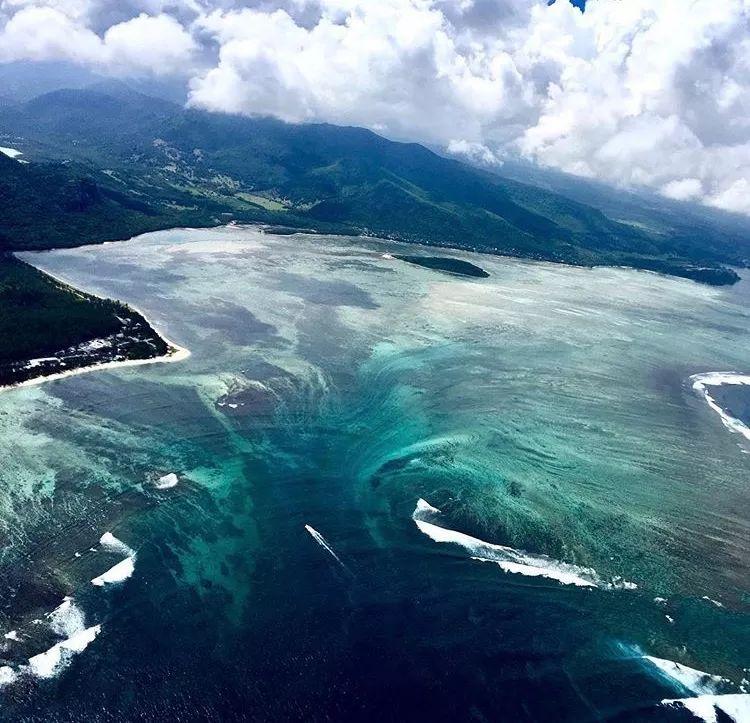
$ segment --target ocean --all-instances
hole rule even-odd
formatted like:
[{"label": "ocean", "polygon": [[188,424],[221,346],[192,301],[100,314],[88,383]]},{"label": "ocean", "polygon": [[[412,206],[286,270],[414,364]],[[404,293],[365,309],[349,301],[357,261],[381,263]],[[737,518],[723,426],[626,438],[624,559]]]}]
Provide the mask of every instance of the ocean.
[{"label": "ocean", "polygon": [[164,335],[192,352],[183,362],[96,371],[0,394],[0,719],[17,721],[288,720],[671,721],[750,716],[750,443],[746,379],[750,371],[750,281],[721,289],[633,270],[576,268],[453,251],[447,254],[483,267],[490,278],[463,278],[394,259],[416,247],[372,239],[262,233],[257,227],[154,232],[125,242],[23,255],[27,261],[87,291],[122,300],[138,308]]}]

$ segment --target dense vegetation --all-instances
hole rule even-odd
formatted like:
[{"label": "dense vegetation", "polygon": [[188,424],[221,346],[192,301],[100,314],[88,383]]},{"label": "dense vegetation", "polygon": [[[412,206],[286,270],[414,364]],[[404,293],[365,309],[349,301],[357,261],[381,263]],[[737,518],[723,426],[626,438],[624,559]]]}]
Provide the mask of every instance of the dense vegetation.
[{"label": "dense vegetation", "polygon": [[56,163],[22,164],[0,154],[0,250],[41,249],[75,245],[97,241],[120,239],[175,223],[181,217],[162,208],[158,210],[134,196],[121,193],[102,185],[84,168]]},{"label": "dense vegetation", "polygon": [[71,293],[71,290],[17,259],[5,255],[0,264],[0,352],[0,362],[27,360],[32,357],[50,355],[69,346],[97,337],[104,337],[117,332],[122,327],[116,316],[119,306],[113,302],[101,300],[79,293]]},{"label": "dense vegetation", "polygon": [[489,277],[489,273],[477,265],[462,260],[449,257],[437,257],[414,255],[396,255],[395,258],[406,262],[424,267],[457,275],[479,278],[485,278]]},{"label": "dense vegetation", "polygon": [[[595,208],[557,193],[504,178],[437,155],[419,145],[390,142],[366,130],[319,125],[291,125],[267,118],[243,118],[184,109],[167,101],[149,98],[115,83],[94,88],[56,91],[0,111],[0,125],[23,137],[35,157],[85,164],[95,176],[101,199],[91,210],[97,215],[113,206],[126,207],[132,223],[148,229],[177,223],[201,225],[224,220],[261,221],[292,227],[355,233],[365,232],[420,243],[587,265],[607,264],[644,268],[713,283],[730,283],[738,278],[726,265],[744,266],[750,258],[750,243],[741,235],[730,238],[702,227],[693,232],[687,224],[649,229],[646,224],[618,222]],[[32,239],[18,218],[4,231],[12,248],[44,245],[39,230]],[[107,220],[102,222],[107,238],[123,234]],[[84,229],[75,242],[97,241]],[[58,234],[49,234],[49,246],[65,243]]]},{"label": "dense vegetation", "polygon": [[[104,361],[147,358],[166,353],[167,345],[148,325],[138,313],[119,303],[85,294],[60,283],[7,253],[0,256],[0,386],[36,376],[40,371],[48,373]],[[91,350],[84,347],[93,339],[108,341]],[[26,369],[29,359],[42,359],[30,370]],[[63,365],[54,359],[44,359],[60,355]]]},{"label": "dense vegetation", "polygon": [[[292,125],[266,118],[245,118],[187,110],[168,101],[147,97],[120,84],[107,83],[91,88],[53,91],[24,102],[0,101],[0,122],[4,145],[20,145],[29,164],[0,155],[0,364],[10,365],[66,350],[84,341],[117,333],[117,314],[132,321],[127,348],[109,350],[118,358],[163,353],[162,343],[144,321],[121,306],[74,292],[8,255],[13,250],[54,248],[119,239],[166,227],[213,225],[230,221],[263,222],[279,229],[374,234],[411,242],[585,265],[622,265],[680,276],[711,284],[733,283],[739,277],[729,266],[748,266],[750,246],[742,225],[728,221],[716,225],[702,217],[655,214],[639,205],[634,212],[626,203],[605,202],[590,190],[561,194],[446,159],[421,146],[388,141],[367,130],[319,125]],[[605,213],[580,199],[595,198]]]}]

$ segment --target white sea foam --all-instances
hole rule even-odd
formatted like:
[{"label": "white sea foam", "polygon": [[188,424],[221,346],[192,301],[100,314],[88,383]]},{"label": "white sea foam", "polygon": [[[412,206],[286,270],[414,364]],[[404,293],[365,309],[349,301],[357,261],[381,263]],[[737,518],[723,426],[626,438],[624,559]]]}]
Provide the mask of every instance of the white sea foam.
[{"label": "white sea foam", "polygon": [[19,150],[8,147],[0,147],[0,153],[9,157],[15,159],[24,154]]},{"label": "white sea foam", "polygon": [[74,655],[83,651],[97,636],[101,630],[100,624],[91,627],[82,629],[64,640],[56,644],[46,651],[34,656],[29,659],[28,671],[36,677],[45,679],[53,677],[68,665]]},{"label": "white sea foam", "polygon": [[732,432],[740,434],[750,441],[750,428],[740,420],[729,415],[714,399],[708,391],[708,387],[726,385],[750,385],[750,375],[745,375],[734,372],[711,372],[707,373],[694,375],[690,377],[693,389],[702,394],[711,409],[719,415],[725,427]]},{"label": "white sea foam", "polygon": [[716,693],[720,686],[730,683],[726,678],[701,671],[670,660],[658,658],[653,656],[645,655],[643,659],[657,668],[660,674],[675,682],[688,691],[699,695]]},{"label": "white sea foam", "polygon": [[161,490],[165,489],[169,489],[174,487],[179,483],[179,479],[176,473],[172,472],[158,478],[154,483],[154,487]]},{"label": "white sea foam", "polygon": [[67,666],[75,654],[82,652],[94,640],[101,630],[100,624],[86,628],[84,613],[71,597],[65,597],[61,605],[47,615],[51,631],[65,638],[47,650],[29,658],[28,664],[15,669],[8,666],[0,670],[0,684],[11,683],[16,680],[21,673],[27,673],[35,677],[45,679],[53,677]]},{"label": "white sea foam", "polygon": [[61,605],[47,615],[52,631],[63,637],[69,637],[79,632],[85,628],[85,617],[83,612],[80,607],[76,604],[72,597],[65,597]]},{"label": "white sea foam", "polygon": [[110,551],[120,553],[129,556],[135,556],[135,551],[126,544],[117,538],[110,532],[105,532],[101,537],[99,541],[101,546]]},{"label": "white sea foam", "polygon": [[643,654],[641,650],[635,646],[622,646],[627,650],[633,653],[658,675],[674,685],[677,690],[693,697],[687,697],[661,700],[662,705],[686,710],[708,723],[716,723],[718,719],[717,708],[736,723],[750,723],[750,696],[746,693],[727,693],[735,686],[729,679],[702,671],[670,660]]},{"label": "white sea foam", "polygon": [[92,579],[91,582],[94,586],[102,587],[106,585],[120,583],[132,576],[135,568],[136,552],[125,543],[116,537],[110,532],[105,532],[100,539],[100,545],[109,551],[125,555],[125,558],[109,569],[100,575]]},{"label": "white sea foam", "polygon": [[90,580],[94,586],[103,587],[104,585],[120,583],[131,577],[134,571],[135,563],[135,557],[131,556],[124,559],[102,574]]},{"label": "white sea foam", "polygon": [[346,569],[347,568],[325,539],[319,532],[306,523],[304,526],[307,532],[312,536],[314,540],[326,550],[340,565]]},{"label": "white sea foam", "polygon": [[[422,514],[427,513],[437,514],[441,514],[440,510],[427,503],[424,499],[421,498],[417,500],[417,505],[413,516]],[[416,516],[415,519],[416,522]]]},{"label": "white sea foam", "polygon": [[674,708],[687,710],[696,717],[708,723],[717,723],[719,710],[736,723],[750,723],[750,694],[731,694],[715,695],[707,694],[691,698],[673,699],[666,699],[662,701],[662,705]]},{"label": "white sea foam", "polygon": [[0,669],[0,687],[5,687],[3,686],[13,683],[17,679],[18,675],[16,671],[12,667],[8,666],[2,666]]},{"label": "white sea foam", "polygon": [[4,636],[5,639],[15,641],[19,641],[20,639],[17,631],[16,630],[12,630],[7,633]]},{"label": "white sea foam", "polygon": [[466,549],[474,560],[495,563],[507,572],[534,577],[543,577],[555,580],[563,584],[584,587],[595,587],[632,589],[636,584],[620,580],[610,583],[602,581],[595,570],[555,560],[545,555],[529,553],[505,546],[489,543],[460,532],[440,526],[427,520],[440,516],[441,511],[420,498],[412,517],[419,530],[436,542],[456,544]]}]

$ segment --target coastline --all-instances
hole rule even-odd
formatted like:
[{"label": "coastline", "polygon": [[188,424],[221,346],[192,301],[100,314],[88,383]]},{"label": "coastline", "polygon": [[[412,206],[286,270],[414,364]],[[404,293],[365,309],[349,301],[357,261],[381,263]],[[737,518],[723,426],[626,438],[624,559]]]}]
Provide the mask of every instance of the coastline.
[{"label": "coastline", "polygon": [[[297,235],[310,236],[322,235],[354,238],[403,244],[408,247],[419,247],[443,252],[452,251],[469,253],[537,263],[591,270],[600,268],[618,269],[653,274],[664,279],[685,280],[714,288],[731,287],[743,278],[738,272],[746,267],[725,266],[720,268],[731,271],[736,278],[718,281],[701,278],[693,273],[677,273],[676,269],[669,270],[662,265],[656,266],[652,263],[643,265],[628,264],[616,259],[596,261],[588,261],[549,257],[544,255],[515,253],[508,249],[502,250],[451,243],[437,243],[418,238],[412,238],[394,233],[375,233],[366,228],[354,226],[349,227],[339,224],[333,228],[298,227],[258,220],[234,221],[187,225],[167,225],[120,238],[91,241],[58,247],[25,249],[10,249],[11,254],[23,253],[34,254],[50,251],[72,249],[126,242],[147,234],[169,231],[230,228],[256,228],[265,233],[289,236]],[[710,276],[714,270],[710,267],[702,267],[697,270],[708,271]]]},{"label": "coastline", "polygon": [[151,364],[180,362],[188,358],[191,354],[190,350],[172,341],[161,332],[142,311],[131,304],[117,299],[112,299],[90,292],[82,290],[60,277],[34,266],[37,270],[77,293],[103,300],[115,301],[140,315],[154,332],[168,347],[167,353],[158,356],[140,359],[124,359],[90,364],[49,374],[41,374],[32,378],[10,384],[0,385],[0,393],[26,387],[36,386],[48,382],[95,371],[139,366]]},{"label": "coastline", "polygon": [[182,361],[190,356],[191,352],[186,348],[173,343],[163,336],[159,334],[171,349],[167,354],[146,359],[130,359],[99,363],[67,370],[62,372],[57,372],[47,375],[42,375],[13,384],[0,386],[0,393],[26,387],[41,385],[46,382],[95,371],[160,363],[169,363]]}]

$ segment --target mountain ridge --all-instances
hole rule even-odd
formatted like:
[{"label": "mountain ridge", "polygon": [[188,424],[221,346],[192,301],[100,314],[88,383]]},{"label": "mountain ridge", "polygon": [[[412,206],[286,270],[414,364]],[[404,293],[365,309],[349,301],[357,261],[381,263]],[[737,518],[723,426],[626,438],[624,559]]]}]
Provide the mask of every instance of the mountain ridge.
[{"label": "mountain ridge", "polygon": [[[133,205],[123,199],[141,199],[165,225],[201,225],[233,219],[242,222],[258,221],[339,233],[365,233],[425,244],[582,265],[614,265],[648,269],[713,283],[731,283],[739,277],[729,266],[746,266],[750,250],[740,242],[703,244],[699,236],[652,233],[633,224],[619,223],[596,208],[554,192],[525,184],[439,155],[419,144],[390,141],[366,129],[318,124],[288,124],[272,118],[213,114],[144,95],[121,84],[108,82],[82,89],[59,89],[0,111],[0,121],[10,132],[31,142],[30,159],[75,166],[90,174],[110,200],[118,192],[121,205]],[[82,244],[96,240],[84,234]]]}]

